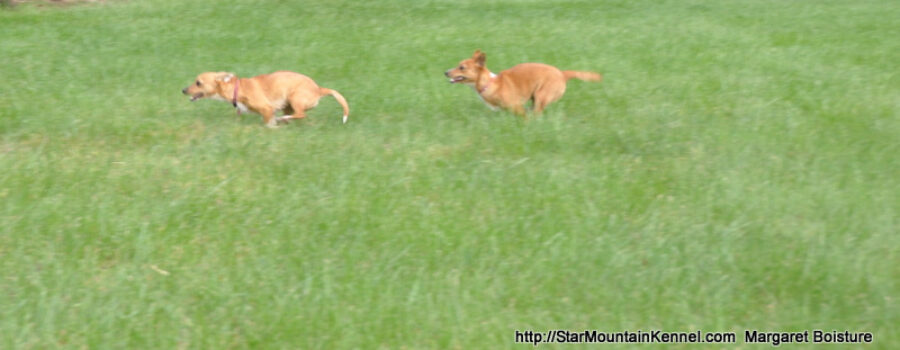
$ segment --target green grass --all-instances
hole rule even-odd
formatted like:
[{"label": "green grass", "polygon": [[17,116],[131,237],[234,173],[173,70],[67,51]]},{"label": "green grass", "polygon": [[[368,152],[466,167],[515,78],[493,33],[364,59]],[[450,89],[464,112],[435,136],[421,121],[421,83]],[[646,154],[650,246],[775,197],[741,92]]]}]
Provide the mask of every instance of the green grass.
[{"label": "green grass", "polygon": [[[532,347],[513,343],[515,329],[735,331],[741,348],[769,347],[743,343],[743,330],[777,331],[827,329],[874,332],[876,349],[900,348],[900,236],[900,117],[900,3],[885,1],[312,1],[174,1],[146,0],[59,7],[24,4],[0,13],[0,348],[178,348],[463,349]],[[253,115],[236,117],[229,104],[212,101],[189,102],[180,92],[200,71],[227,70],[246,77],[281,69],[300,71],[346,96],[351,105],[350,123],[341,126],[339,104],[326,97],[306,120],[272,131]],[[489,111],[469,88],[448,84],[442,73],[479,47],[494,72],[528,60],[605,73],[602,84],[570,82],[566,95],[542,116],[523,123],[511,114]]]}]

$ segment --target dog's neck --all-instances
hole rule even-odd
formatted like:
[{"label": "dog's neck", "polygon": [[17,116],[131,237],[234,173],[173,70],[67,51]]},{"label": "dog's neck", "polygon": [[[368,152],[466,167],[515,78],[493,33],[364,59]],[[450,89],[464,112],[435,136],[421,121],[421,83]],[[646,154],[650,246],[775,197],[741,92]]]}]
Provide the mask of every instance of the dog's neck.
[{"label": "dog's neck", "polygon": [[239,107],[240,103],[239,99],[240,87],[240,78],[235,77],[229,81],[224,83],[221,87],[220,95],[222,99],[227,101],[231,103],[235,108],[238,108],[238,114],[242,113]]},{"label": "dog's neck", "polygon": [[479,94],[483,94],[493,83],[496,80],[497,74],[491,72],[485,68],[486,75],[483,73],[479,75],[479,79],[476,82],[474,88]]}]

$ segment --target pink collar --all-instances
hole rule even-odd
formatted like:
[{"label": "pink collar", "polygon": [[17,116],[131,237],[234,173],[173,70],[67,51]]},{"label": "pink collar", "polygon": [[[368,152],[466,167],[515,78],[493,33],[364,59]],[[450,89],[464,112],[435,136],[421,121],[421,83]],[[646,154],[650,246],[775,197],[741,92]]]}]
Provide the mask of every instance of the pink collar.
[{"label": "pink collar", "polygon": [[479,91],[479,94],[481,94],[485,92],[486,90],[490,85],[490,81],[482,87]]},{"label": "pink collar", "polygon": [[238,107],[238,102],[237,102],[239,87],[239,79],[235,77],[235,84],[234,88],[233,93],[232,103],[235,108],[238,108],[236,113],[240,114],[240,110]]},{"label": "pink collar", "polygon": [[478,90],[479,94],[481,94],[485,92],[490,85],[492,80],[496,78],[497,76],[496,74],[492,73],[490,73],[490,77],[488,81],[482,88]]}]

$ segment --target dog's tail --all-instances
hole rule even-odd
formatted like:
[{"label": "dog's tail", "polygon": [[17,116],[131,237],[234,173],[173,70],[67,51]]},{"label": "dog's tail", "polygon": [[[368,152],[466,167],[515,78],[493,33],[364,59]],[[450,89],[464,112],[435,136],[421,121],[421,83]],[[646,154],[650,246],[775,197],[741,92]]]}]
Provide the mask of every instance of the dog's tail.
[{"label": "dog's tail", "polygon": [[349,107],[347,102],[345,99],[338,91],[326,88],[320,88],[320,94],[324,96],[325,95],[329,95],[333,96],[342,107],[343,109],[343,117],[342,122],[345,123],[347,122],[349,113]]},{"label": "dog's tail", "polygon": [[564,76],[567,81],[574,78],[585,81],[594,81],[598,82],[602,80],[602,75],[598,73],[585,71],[575,71],[567,70],[562,72]]}]

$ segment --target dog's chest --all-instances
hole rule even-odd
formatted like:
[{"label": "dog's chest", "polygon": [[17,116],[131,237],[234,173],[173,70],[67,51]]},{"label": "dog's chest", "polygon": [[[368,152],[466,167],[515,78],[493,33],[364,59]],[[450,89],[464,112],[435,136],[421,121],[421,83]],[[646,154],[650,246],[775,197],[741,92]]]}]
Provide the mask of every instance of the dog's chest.
[{"label": "dog's chest", "polygon": [[481,94],[478,94],[479,98],[492,110],[496,111],[500,108],[498,106],[492,103]]},{"label": "dog's chest", "polygon": [[[499,110],[500,103],[500,99],[494,98],[497,96],[492,96],[484,97],[483,91],[479,91],[475,84],[470,85],[479,97],[490,109],[495,111]],[[490,79],[495,82],[498,75],[492,72],[490,74]],[[482,90],[486,90],[485,86]]]},{"label": "dog's chest", "polygon": [[499,100],[496,99],[491,96],[486,97],[481,93],[473,86],[472,86],[481,101],[485,103],[490,109],[495,110],[495,111],[499,109],[499,104],[500,106]]}]

